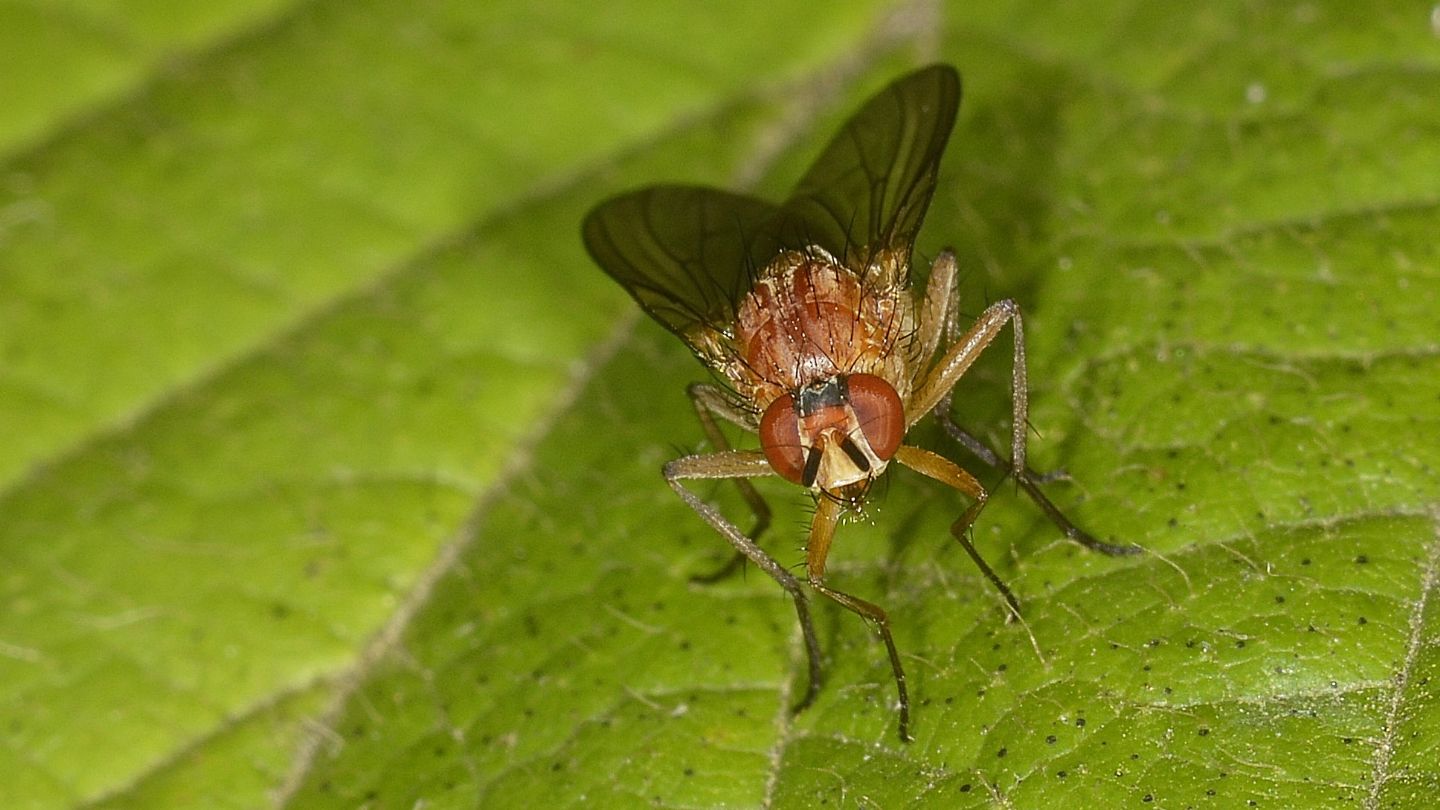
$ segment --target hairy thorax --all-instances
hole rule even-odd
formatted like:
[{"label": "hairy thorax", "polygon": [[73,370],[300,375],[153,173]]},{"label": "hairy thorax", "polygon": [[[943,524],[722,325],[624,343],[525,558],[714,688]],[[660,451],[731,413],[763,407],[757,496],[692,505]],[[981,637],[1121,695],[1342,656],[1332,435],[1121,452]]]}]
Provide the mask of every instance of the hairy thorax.
[{"label": "hairy thorax", "polygon": [[754,287],[741,301],[733,334],[729,336],[725,359],[716,365],[742,398],[751,400],[762,410],[782,394],[795,392],[813,382],[839,375],[863,373],[879,376],[895,383],[902,399],[909,397],[906,352],[900,344],[907,341],[913,329],[914,305],[909,290],[891,280],[896,274],[877,271],[863,278],[840,264],[826,252],[813,248],[808,251],[785,251],[764,269]]}]

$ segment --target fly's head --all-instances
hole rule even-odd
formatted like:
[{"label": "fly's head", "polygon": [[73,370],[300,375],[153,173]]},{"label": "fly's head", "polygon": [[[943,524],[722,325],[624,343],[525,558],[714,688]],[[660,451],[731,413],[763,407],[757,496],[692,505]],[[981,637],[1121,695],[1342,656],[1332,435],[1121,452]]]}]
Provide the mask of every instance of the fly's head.
[{"label": "fly's head", "polygon": [[816,493],[854,507],[860,504],[874,480],[881,475],[900,445],[906,429],[903,405],[893,385],[880,377],[868,374],[843,374],[821,379],[774,399],[761,418],[759,432],[763,452],[777,474]]}]

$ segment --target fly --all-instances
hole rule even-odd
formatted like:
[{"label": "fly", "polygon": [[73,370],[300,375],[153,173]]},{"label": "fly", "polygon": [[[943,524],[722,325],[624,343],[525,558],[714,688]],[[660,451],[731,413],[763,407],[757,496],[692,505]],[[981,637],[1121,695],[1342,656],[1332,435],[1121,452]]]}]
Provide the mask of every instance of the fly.
[{"label": "fly", "polygon": [[[683,185],[652,185],[609,199],[590,212],[583,225],[584,243],[597,264],[627,290],[644,311],[684,341],[722,384],[693,383],[687,391],[714,452],[679,458],[663,466],[664,477],[680,498],[735,548],[734,559],[714,579],[750,561],[779,583],[794,601],[808,656],[808,686],[795,711],[808,707],[820,687],[820,651],[802,582],[755,542],[770,523],[770,510],[748,479],[776,475],[808,489],[816,504],[806,547],[806,579],[811,589],[872,623],[886,647],[898,694],[900,739],[910,740],[906,678],[884,608],[826,584],[824,571],[836,528],[845,510],[859,510],[873,482],[895,461],[960,492],[972,500],[950,531],[1018,617],[1018,600],[973,547],[968,531],[988,500],[988,492],[972,474],[944,456],[903,442],[911,427],[934,412],[948,433],[983,462],[1011,476],[1068,538],[1104,554],[1130,554],[1140,549],[1101,542],[1069,521],[1038,488],[1042,479],[1026,466],[1027,389],[1022,320],[1018,304],[1008,299],[991,304],[962,335],[958,321],[955,256],[947,249],[934,262],[923,295],[910,284],[913,243],[935,189],[938,166],[954,123],[960,99],[960,75],[948,65],[933,65],[903,76],[872,97],[850,118],[801,179],[789,199],[780,205],[716,189]],[[949,405],[952,388],[1008,323],[1013,335],[1011,458],[1007,461],[952,421]],[[748,534],[687,487],[686,481],[733,479],[756,520]],[[717,419],[758,434],[760,450],[732,449]]]}]

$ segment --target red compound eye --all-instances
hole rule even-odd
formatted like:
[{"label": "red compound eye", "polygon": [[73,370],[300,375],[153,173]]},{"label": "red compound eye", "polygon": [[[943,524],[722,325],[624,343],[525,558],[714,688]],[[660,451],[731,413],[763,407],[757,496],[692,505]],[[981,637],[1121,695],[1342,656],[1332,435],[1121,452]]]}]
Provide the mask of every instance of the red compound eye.
[{"label": "red compound eye", "polygon": [[861,429],[873,452],[880,460],[889,460],[900,446],[905,433],[905,419],[902,402],[894,388],[882,378],[867,374],[853,374],[846,379],[849,395],[849,402],[855,413]]},{"label": "red compound eye", "polygon": [[759,435],[763,452],[775,472],[785,479],[797,484],[802,482],[805,458],[799,435],[793,397],[788,393],[774,400],[766,410],[760,422]]}]

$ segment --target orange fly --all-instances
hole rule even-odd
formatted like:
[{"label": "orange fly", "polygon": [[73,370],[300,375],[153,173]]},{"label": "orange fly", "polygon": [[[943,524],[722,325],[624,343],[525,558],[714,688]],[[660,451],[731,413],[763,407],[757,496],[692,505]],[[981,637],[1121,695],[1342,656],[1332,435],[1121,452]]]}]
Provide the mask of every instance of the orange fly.
[{"label": "orange fly", "polygon": [[[961,82],[954,68],[937,64],[904,76],[879,92],[849,119],[781,205],[715,189],[680,185],[648,186],[605,201],[588,214],[583,227],[584,243],[599,266],[623,286],[647,313],[685,342],[721,382],[688,387],[700,424],[716,452],[679,458],[665,465],[663,475],[679,497],[737,549],[731,565],[707,579],[723,575],[748,560],[774,578],[793,598],[807,650],[809,683],[796,711],[812,702],[820,681],[820,650],[801,582],[754,541],[769,525],[770,510],[748,479],[775,474],[810,490],[816,505],[808,537],[806,573],[810,588],[873,623],[887,649],[898,693],[900,738],[909,740],[909,699],[902,665],[882,607],[827,585],[824,568],[841,514],[861,507],[871,486],[894,461],[966,494],[973,502],[952,525],[952,533],[1018,616],[1018,601],[975,550],[967,533],[989,496],[976,478],[944,456],[903,442],[910,427],[934,412],[948,433],[985,463],[1013,477],[1070,539],[1107,554],[1127,554],[1139,549],[1103,543],[1072,524],[1038,489],[1039,477],[1025,466],[1027,391],[1021,313],[1013,300],[995,302],[961,335],[957,320],[956,260],[948,250],[935,259],[923,295],[910,285],[913,244],[936,185],[937,170],[958,110]],[[1011,458],[1008,462],[950,420],[950,391],[1008,322],[1013,333]],[[685,486],[696,479],[734,479],[756,519],[748,534]],[[759,435],[760,451],[731,449],[716,417]]]}]

